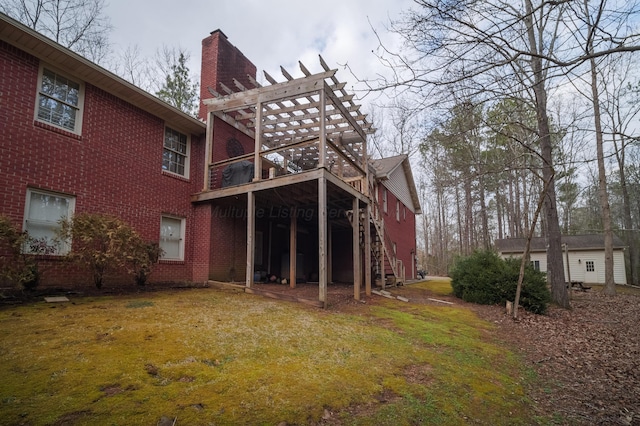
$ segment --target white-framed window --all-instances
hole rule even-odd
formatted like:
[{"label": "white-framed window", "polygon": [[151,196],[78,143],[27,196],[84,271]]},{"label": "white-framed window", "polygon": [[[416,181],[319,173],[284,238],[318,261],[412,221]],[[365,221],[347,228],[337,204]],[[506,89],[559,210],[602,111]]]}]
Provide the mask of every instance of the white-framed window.
[{"label": "white-framed window", "polygon": [[[27,232],[32,240],[40,241],[55,248],[52,254],[61,255],[67,254],[70,249],[70,242],[61,242],[56,240],[56,232],[59,227],[59,221],[73,216],[75,208],[75,197],[57,193],[33,189],[28,189],[26,199],[23,229]],[[34,251],[28,243],[25,247],[25,252],[29,253]]]},{"label": "white-framed window", "polygon": [[386,213],[388,212],[387,193],[387,189],[385,188],[383,188],[382,196],[383,200],[383,212]]},{"label": "white-framed window", "polygon": [[399,200],[396,200],[396,219],[399,223],[400,219],[400,204]]},{"label": "white-framed window", "polygon": [[165,130],[162,167],[163,170],[169,172],[188,178],[189,176],[189,155],[190,145],[188,136],[176,130],[166,127]]},{"label": "white-framed window", "polygon": [[586,272],[595,272],[595,262],[590,260],[588,260],[585,262]]},{"label": "white-framed window", "polygon": [[46,66],[40,66],[38,82],[38,91],[36,104],[35,119],[77,134],[81,134],[82,114],[82,110],[84,98],[84,84],[69,78]]},{"label": "white-framed window", "polygon": [[540,262],[539,260],[535,260],[530,262],[532,263],[531,264],[536,271],[540,271]]},{"label": "white-framed window", "polygon": [[184,260],[185,221],[185,219],[171,216],[161,216],[160,239],[159,245],[163,252],[161,259],[168,260]]}]

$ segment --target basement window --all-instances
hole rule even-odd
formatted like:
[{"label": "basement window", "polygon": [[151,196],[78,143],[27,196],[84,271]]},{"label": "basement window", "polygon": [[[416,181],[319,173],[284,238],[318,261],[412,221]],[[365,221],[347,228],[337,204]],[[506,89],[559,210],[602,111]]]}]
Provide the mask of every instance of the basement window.
[{"label": "basement window", "polygon": [[185,220],[186,219],[168,216],[161,216],[160,242],[159,244],[163,252],[161,259],[166,260],[184,260],[184,246]]},{"label": "basement window", "polygon": [[84,85],[69,78],[47,67],[40,67],[38,85],[39,89],[36,104],[36,120],[47,123],[54,126],[77,134],[81,134],[82,111],[82,107],[84,95]]}]

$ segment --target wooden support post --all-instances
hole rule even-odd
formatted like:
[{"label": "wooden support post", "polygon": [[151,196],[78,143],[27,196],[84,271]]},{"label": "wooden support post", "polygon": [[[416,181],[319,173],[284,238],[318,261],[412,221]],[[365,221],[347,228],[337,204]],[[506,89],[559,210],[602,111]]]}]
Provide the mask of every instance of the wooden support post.
[{"label": "wooden support post", "polygon": [[327,307],[327,186],[326,177],[322,176],[318,180],[318,218],[319,260],[319,301],[322,302],[325,308]]},{"label": "wooden support post", "polygon": [[361,275],[362,266],[360,256],[360,246],[359,242],[360,238],[360,225],[359,202],[358,198],[354,198],[352,205],[353,216],[352,225],[352,234],[353,266],[354,292],[354,298],[360,301]]},{"label": "wooden support post", "polygon": [[372,281],[371,272],[371,242],[370,219],[370,206],[368,203],[364,211],[364,270],[365,292],[367,296],[371,296],[371,279]]},{"label": "wooden support post", "polygon": [[261,149],[262,121],[262,105],[259,101],[256,105],[255,130],[254,160],[254,181],[261,180],[262,176],[261,165]]},{"label": "wooden support post", "polygon": [[327,279],[328,283],[333,283],[332,272],[332,222],[328,220],[327,225]]},{"label": "wooden support post", "polygon": [[[382,289],[384,289],[386,285],[386,281],[385,258],[386,254],[385,249],[385,243],[384,238],[385,234],[384,229],[384,216],[382,216],[380,222],[380,226],[381,234],[379,237],[379,244],[381,256],[380,255],[381,263],[381,275]],[[391,265],[392,259],[389,258],[388,260]]]},{"label": "wooden support post", "polygon": [[568,284],[568,293],[569,299],[571,299],[572,287],[570,269],[570,268],[568,246],[566,243],[561,245],[563,246],[565,253],[565,261],[567,274]]},{"label": "wooden support post", "polygon": [[296,288],[297,264],[297,212],[295,207],[292,207],[292,213],[290,219],[290,245],[289,243],[290,251],[289,269],[290,283],[290,288]]},{"label": "wooden support post", "polygon": [[253,191],[249,191],[247,194],[247,251],[246,274],[246,287],[248,288],[252,287],[254,271],[255,241],[255,195]]},{"label": "wooden support post", "polygon": [[265,272],[270,273],[271,270],[272,271],[271,263],[272,257],[272,249],[273,227],[273,223],[270,219],[269,222],[268,243],[268,251],[266,267],[267,271]]},{"label": "wooden support post", "polygon": [[207,116],[207,121],[205,139],[205,159],[204,163],[203,184],[203,191],[206,191],[210,189],[210,165],[212,161],[211,157],[213,150],[213,134],[214,114],[208,111]]}]

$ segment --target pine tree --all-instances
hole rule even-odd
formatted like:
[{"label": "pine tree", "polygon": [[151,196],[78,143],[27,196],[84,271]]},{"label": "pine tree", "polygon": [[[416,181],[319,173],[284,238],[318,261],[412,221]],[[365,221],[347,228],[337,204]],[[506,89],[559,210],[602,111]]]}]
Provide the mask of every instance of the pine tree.
[{"label": "pine tree", "polygon": [[173,106],[190,115],[195,116],[197,110],[198,94],[198,84],[192,81],[189,75],[189,69],[186,63],[188,59],[183,52],[180,52],[178,59],[171,64],[170,71],[165,77],[165,81],[160,90],[155,94],[161,99]]}]

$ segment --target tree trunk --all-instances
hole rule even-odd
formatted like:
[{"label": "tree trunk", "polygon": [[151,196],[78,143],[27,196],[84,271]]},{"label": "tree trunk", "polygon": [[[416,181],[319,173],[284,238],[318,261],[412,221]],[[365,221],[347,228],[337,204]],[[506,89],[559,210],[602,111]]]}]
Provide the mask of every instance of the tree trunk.
[{"label": "tree trunk", "polygon": [[530,62],[534,78],[533,90],[535,95],[537,124],[540,141],[541,155],[543,163],[542,168],[543,179],[547,188],[545,192],[544,213],[546,225],[547,251],[547,279],[551,287],[552,300],[561,307],[570,308],[568,293],[564,278],[560,228],[556,203],[555,176],[553,165],[552,147],[549,121],[547,113],[547,95],[544,83],[544,72],[541,58],[537,54],[536,37],[533,20],[533,8],[530,0],[525,0],[527,12],[525,17],[532,56]]},{"label": "tree trunk", "polygon": [[[591,85],[596,137],[597,151],[598,177],[598,192],[604,230],[605,260],[605,286],[603,290],[604,294],[609,295],[616,295],[616,290],[613,269],[613,235],[611,219],[611,213],[607,188],[606,173],[604,161],[603,139],[601,123],[601,117],[599,101],[599,93],[597,85],[597,72],[595,60],[591,58],[590,62],[591,70]],[[588,50],[592,50],[590,45]]]},{"label": "tree trunk", "polygon": [[501,239],[503,238],[503,231],[502,210],[502,202],[501,200],[502,198],[500,194],[496,193],[495,197],[496,207],[497,226],[498,228],[498,238]]},{"label": "tree trunk", "polygon": [[473,238],[474,225],[473,216],[473,205],[471,183],[470,175],[466,175],[464,178],[465,211],[465,255],[469,255],[474,247]]},{"label": "tree trunk", "polygon": [[487,209],[485,195],[485,185],[483,175],[481,172],[478,177],[480,209],[482,225],[482,242],[484,251],[490,249],[490,243],[489,230]]}]

